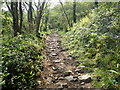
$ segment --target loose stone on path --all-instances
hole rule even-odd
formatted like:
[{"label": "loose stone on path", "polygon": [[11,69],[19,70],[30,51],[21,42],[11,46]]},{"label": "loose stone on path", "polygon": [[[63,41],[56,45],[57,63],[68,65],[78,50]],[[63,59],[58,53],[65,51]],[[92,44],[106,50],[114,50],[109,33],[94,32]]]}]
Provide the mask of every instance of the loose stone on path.
[{"label": "loose stone on path", "polygon": [[[65,51],[66,49],[61,46],[60,36],[55,32],[52,32],[51,34],[47,36],[46,41],[46,56],[48,58],[44,60],[43,65],[44,67],[42,72],[41,70],[41,78],[43,78],[44,79],[40,82],[38,81],[40,85],[39,84],[39,88],[79,88],[86,87],[84,88],[91,87],[92,87],[90,83],[92,81],[91,76],[92,75],[86,74],[85,73],[85,66],[76,66],[82,63],[78,61],[73,59],[73,58],[69,56],[69,54]],[[43,83],[43,85],[40,84]]]}]

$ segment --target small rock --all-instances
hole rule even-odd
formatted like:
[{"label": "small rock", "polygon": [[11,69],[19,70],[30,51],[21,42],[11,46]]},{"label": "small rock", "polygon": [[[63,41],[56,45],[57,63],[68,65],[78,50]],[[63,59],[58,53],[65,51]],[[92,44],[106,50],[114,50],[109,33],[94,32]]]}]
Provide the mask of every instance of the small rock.
[{"label": "small rock", "polygon": [[71,65],[76,66],[80,64],[80,62],[78,61],[73,62]]},{"label": "small rock", "polygon": [[41,82],[42,81],[37,81],[40,86]]},{"label": "small rock", "polygon": [[59,35],[57,34],[53,35],[56,37],[59,37]]},{"label": "small rock", "polygon": [[72,58],[70,57],[67,59],[72,60]]},{"label": "small rock", "polygon": [[53,56],[57,56],[57,54],[55,53],[50,54]]},{"label": "small rock", "polygon": [[59,43],[56,43],[56,45],[59,45]]},{"label": "small rock", "polygon": [[67,51],[64,49],[64,48],[60,50],[62,51]]},{"label": "small rock", "polygon": [[63,69],[59,67],[57,70],[60,74],[61,73],[63,72]]},{"label": "small rock", "polygon": [[69,75],[73,72],[70,70],[69,70],[65,72],[64,75],[65,76],[71,76]]},{"label": "small rock", "polygon": [[52,66],[51,62],[50,64],[49,62],[48,66]]},{"label": "small rock", "polygon": [[67,82],[66,84],[65,82],[62,86],[62,88],[68,88]]},{"label": "small rock", "polygon": [[55,51],[55,49],[50,49],[51,51]]},{"label": "small rock", "polygon": [[53,77],[53,75],[51,74],[48,75],[51,77]]},{"label": "small rock", "polygon": [[78,75],[74,75],[73,78],[78,78]]},{"label": "small rock", "polygon": [[86,72],[85,71],[84,69],[76,69],[75,72],[82,73]]},{"label": "small rock", "polygon": [[[66,60],[68,59],[65,57],[63,57],[64,62]],[[66,61],[66,63],[67,63],[67,62]]]},{"label": "small rock", "polygon": [[59,82],[55,84],[59,85],[58,89],[59,88],[68,88],[68,87],[67,83],[63,83]]},{"label": "small rock", "polygon": [[56,79],[52,79],[53,84],[54,83],[58,82],[58,80]]},{"label": "small rock", "polygon": [[60,46],[57,46],[57,48],[60,48]]},{"label": "small rock", "polygon": [[57,40],[53,38],[53,40],[51,41],[55,42]]},{"label": "small rock", "polygon": [[49,47],[49,49],[52,49],[54,47]]},{"label": "small rock", "polygon": [[57,60],[53,60],[54,63],[60,63],[61,61],[61,59]]},{"label": "small rock", "polygon": [[60,63],[60,65],[64,65],[64,63]]},{"label": "small rock", "polygon": [[73,81],[74,80],[73,76],[68,76],[64,78],[67,79],[69,81]]},{"label": "small rock", "polygon": [[64,80],[66,78],[62,77],[59,77],[58,80]]},{"label": "small rock", "polygon": [[53,78],[56,80],[59,78],[57,77]]},{"label": "small rock", "polygon": [[79,82],[83,82],[88,83],[92,81],[91,78],[91,76],[87,74],[85,75],[80,76],[77,78],[81,81]]},{"label": "small rock", "polygon": [[79,69],[80,68],[85,68],[85,66],[78,66],[77,68]]},{"label": "small rock", "polygon": [[56,59],[60,59],[60,57],[58,56],[56,56]]},{"label": "small rock", "polygon": [[58,69],[53,66],[52,68],[53,70],[57,70]]},{"label": "small rock", "polygon": [[57,74],[57,71],[54,71],[53,74]]},{"label": "small rock", "polygon": [[81,85],[84,85],[85,83],[86,82],[81,82]]},{"label": "small rock", "polygon": [[75,79],[71,80],[71,82],[77,82],[79,80],[77,78],[73,78]]},{"label": "small rock", "polygon": [[84,74],[79,73],[76,75],[80,76]]}]

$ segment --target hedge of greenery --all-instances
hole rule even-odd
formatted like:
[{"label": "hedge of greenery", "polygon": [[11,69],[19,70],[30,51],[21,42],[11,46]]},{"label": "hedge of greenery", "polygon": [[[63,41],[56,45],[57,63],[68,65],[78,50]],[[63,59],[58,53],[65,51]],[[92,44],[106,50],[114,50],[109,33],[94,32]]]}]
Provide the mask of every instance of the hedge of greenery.
[{"label": "hedge of greenery", "polygon": [[3,81],[3,89],[15,90],[19,89],[23,89],[25,90],[33,88],[37,85],[38,85],[37,81],[38,75],[39,72],[40,74],[42,67],[42,61],[44,57],[42,52],[44,48],[44,39],[42,39],[40,40],[33,35],[32,34],[30,35],[19,35],[16,37],[14,37],[5,41],[3,41],[2,48],[2,59],[3,63],[2,63]]},{"label": "hedge of greenery", "polygon": [[68,32],[64,34],[63,39],[63,43],[66,48],[68,48],[68,51],[72,57],[74,57],[83,62],[84,65],[88,66],[88,72],[97,75],[95,79],[93,81],[95,87],[100,88],[105,88],[113,90],[117,90],[120,89],[120,6],[120,2],[116,3],[112,2],[113,3],[99,3],[99,7],[92,10],[92,12],[88,15],[81,19],[81,21],[73,26]]}]

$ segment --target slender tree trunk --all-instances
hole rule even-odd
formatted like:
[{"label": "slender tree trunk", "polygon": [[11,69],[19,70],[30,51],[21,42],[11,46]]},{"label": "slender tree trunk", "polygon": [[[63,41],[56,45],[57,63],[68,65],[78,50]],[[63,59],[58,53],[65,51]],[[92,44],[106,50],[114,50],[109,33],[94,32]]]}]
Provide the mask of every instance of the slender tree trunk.
[{"label": "slender tree trunk", "polygon": [[32,1],[30,0],[29,3],[29,4],[28,17],[29,26],[29,30],[32,31],[33,27],[33,21],[32,8]]},{"label": "slender tree trunk", "polygon": [[13,18],[13,26],[14,32],[14,36],[17,36],[17,34],[19,31],[19,22],[18,18],[19,20],[18,15],[18,2],[11,2],[11,11]]},{"label": "slender tree trunk", "polygon": [[18,2],[12,2],[11,0],[11,4],[10,7],[6,1],[6,4],[7,6],[12,15],[13,19],[12,17],[13,21],[13,24],[14,36],[17,36],[17,33],[20,32],[19,24],[18,11]]},{"label": "slender tree trunk", "polygon": [[19,32],[21,33],[22,28],[23,16],[22,3],[22,0],[21,1],[21,2],[19,2],[20,15],[20,31]]},{"label": "slender tree trunk", "polygon": [[74,0],[73,5],[73,22],[76,23],[76,0]]},{"label": "slender tree trunk", "polygon": [[15,8],[14,6],[15,10],[15,34],[13,35],[17,36],[17,34],[19,31],[19,27],[18,23],[19,25],[18,16],[18,2],[15,2]]},{"label": "slender tree trunk", "polygon": [[94,3],[97,8],[98,6],[98,0],[94,0],[96,1]]},{"label": "slender tree trunk", "polygon": [[38,33],[40,25],[40,23],[42,16],[43,11],[46,1],[46,0],[43,1],[45,2],[42,2],[42,4],[39,9],[38,11],[38,15],[36,21],[36,35],[40,34]]},{"label": "slender tree trunk", "polygon": [[47,24],[48,20],[49,10],[48,13],[45,17],[45,24],[44,31],[47,31]]},{"label": "slender tree trunk", "polygon": [[60,3],[62,7],[64,13],[69,26],[70,28],[71,26],[71,24],[68,17],[66,12],[65,11],[63,4],[61,1],[62,0],[59,0]]}]

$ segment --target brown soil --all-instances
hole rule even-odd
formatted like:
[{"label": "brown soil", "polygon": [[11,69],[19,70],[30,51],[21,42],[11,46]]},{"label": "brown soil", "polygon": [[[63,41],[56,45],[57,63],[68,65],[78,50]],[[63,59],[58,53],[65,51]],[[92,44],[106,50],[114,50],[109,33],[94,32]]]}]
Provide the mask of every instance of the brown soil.
[{"label": "brown soil", "polygon": [[39,85],[39,88],[89,88],[93,87],[91,85],[91,76],[87,74],[83,73],[86,71],[82,68],[84,68],[84,66],[79,66],[75,65],[80,63],[79,62],[70,57],[68,54],[63,48],[61,44],[60,37],[56,32],[52,32],[51,34],[47,36],[46,41],[46,59],[45,59],[43,64],[44,66],[44,68],[41,74],[42,80],[43,78],[42,83],[42,85]]}]

